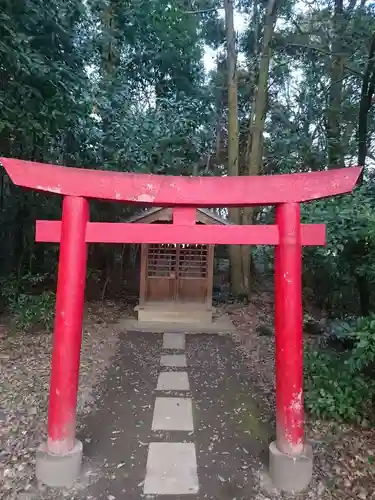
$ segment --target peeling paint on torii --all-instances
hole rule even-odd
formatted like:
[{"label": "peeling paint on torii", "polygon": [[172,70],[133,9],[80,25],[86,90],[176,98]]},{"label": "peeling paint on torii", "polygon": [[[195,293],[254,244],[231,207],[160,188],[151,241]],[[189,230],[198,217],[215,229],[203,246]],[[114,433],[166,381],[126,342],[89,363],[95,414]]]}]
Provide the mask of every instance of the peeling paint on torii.
[{"label": "peeling paint on torii", "polygon": [[[119,243],[191,243],[214,244],[275,244],[275,329],[276,351],[276,415],[277,433],[274,453],[293,458],[293,464],[304,456],[306,445],[304,439],[302,313],[301,275],[302,271],[301,245],[323,245],[325,241],[325,225],[300,224],[300,203],[351,192],[362,170],[357,167],[310,173],[242,177],[181,177],[113,172],[64,167],[5,158],[0,158],[1,162],[15,185],[64,196],[62,221],[36,221],[36,241],[60,242],[60,250],[48,419],[48,440],[42,452],[67,458],[78,447],[75,435],[77,394],[86,272],[87,244],[96,242]],[[153,224],[90,223],[89,218],[89,198],[110,200],[146,206],[172,207],[176,217],[173,225]],[[251,206],[276,204],[276,224],[244,226],[200,226],[177,215],[187,208]],[[273,477],[283,487],[283,478]]]}]

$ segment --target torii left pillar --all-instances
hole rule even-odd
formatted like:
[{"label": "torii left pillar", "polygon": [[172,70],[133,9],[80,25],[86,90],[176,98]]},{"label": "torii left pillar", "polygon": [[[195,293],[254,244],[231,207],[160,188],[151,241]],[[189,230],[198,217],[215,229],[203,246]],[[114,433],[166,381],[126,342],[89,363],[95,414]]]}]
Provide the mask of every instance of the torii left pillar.
[{"label": "torii left pillar", "polygon": [[87,260],[86,228],[89,218],[89,205],[87,199],[80,197],[66,196],[63,201],[62,221],[54,333],[48,417],[48,440],[39,447],[36,456],[36,476],[42,483],[52,487],[70,486],[80,474],[83,450],[82,443],[75,438],[77,396],[78,388],[83,315]]}]

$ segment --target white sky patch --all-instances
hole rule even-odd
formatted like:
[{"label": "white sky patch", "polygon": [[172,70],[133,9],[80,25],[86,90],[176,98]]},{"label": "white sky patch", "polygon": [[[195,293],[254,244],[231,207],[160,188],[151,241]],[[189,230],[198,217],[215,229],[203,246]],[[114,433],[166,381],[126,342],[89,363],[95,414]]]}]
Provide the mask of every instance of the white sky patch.
[{"label": "white sky patch", "polygon": [[216,68],[216,65],[217,51],[211,48],[212,47],[205,46],[204,49],[203,62],[206,73],[210,73],[212,71]]},{"label": "white sky patch", "polygon": [[[217,51],[205,45],[203,60],[206,73],[208,73],[216,68]],[[239,12],[234,12],[234,25],[237,35],[241,35],[244,31],[248,25],[249,20],[247,15]],[[245,56],[241,52],[238,56],[238,61],[241,65],[245,60]],[[224,19],[225,16],[224,9],[219,9],[218,12],[220,17]]]}]

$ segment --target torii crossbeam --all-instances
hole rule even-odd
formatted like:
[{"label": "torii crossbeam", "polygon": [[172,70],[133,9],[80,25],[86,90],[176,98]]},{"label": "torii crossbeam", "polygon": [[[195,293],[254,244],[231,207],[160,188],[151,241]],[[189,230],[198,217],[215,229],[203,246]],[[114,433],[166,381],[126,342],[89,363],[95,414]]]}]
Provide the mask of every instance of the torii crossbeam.
[{"label": "torii crossbeam", "polygon": [[[325,225],[300,224],[300,203],[351,192],[362,170],[357,167],[309,173],[244,177],[180,177],[122,173],[66,167],[4,158],[0,160],[15,185],[63,196],[62,221],[36,221],[36,241],[60,243],[60,249],[48,419],[48,441],[38,450],[36,470],[39,480],[50,486],[66,486],[73,482],[81,470],[82,445],[76,438],[76,410],[88,243],[166,243],[275,245],[275,329],[276,351],[276,441],[270,444],[270,473],[276,486],[287,491],[298,491],[308,485],[312,474],[312,450],[304,440],[302,309],[302,245],[323,245],[325,241]],[[164,224],[94,223],[89,221],[89,199],[102,199],[143,206],[173,207],[173,225]],[[196,225],[196,208],[241,206],[276,205],[276,224],[239,226]]]}]

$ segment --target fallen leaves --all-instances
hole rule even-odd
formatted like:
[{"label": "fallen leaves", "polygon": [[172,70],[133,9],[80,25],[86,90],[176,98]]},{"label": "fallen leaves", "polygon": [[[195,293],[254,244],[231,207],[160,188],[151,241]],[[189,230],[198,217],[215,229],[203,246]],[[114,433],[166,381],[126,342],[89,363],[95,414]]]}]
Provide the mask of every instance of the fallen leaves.
[{"label": "fallen leaves", "polygon": [[[26,492],[35,491],[35,453],[37,448],[46,438],[47,412],[52,344],[52,335],[45,333],[21,334],[0,336],[0,386],[1,390],[0,411],[1,440],[0,461],[4,465],[0,474],[2,480],[1,495],[2,500],[19,500]],[[105,305],[91,304],[87,308],[82,342],[80,378],[77,409],[80,415],[91,411],[94,403],[91,394],[93,388],[105,372],[116,345],[117,339],[115,328],[107,326],[120,316],[120,305],[106,303]]]},{"label": "fallen leaves", "polygon": [[[314,445],[314,475],[312,483],[307,491],[299,495],[289,496],[296,500],[328,500],[332,499],[343,500],[359,499],[364,500],[375,500],[375,494],[375,429],[347,425],[308,419],[306,423],[306,432],[307,438]],[[275,409],[275,373],[274,336],[269,334],[272,328],[273,320],[273,292],[264,291],[259,293],[255,292],[249,305],[234,304],[221,306],[222,311],[229,314],[237,329],[233,337],[236,343],[246,356],[246,361],[259,397],[263,400],[263,405],[269,415],[269,419],[274,419]],[[289,498],[287,494],[282,496],[272,491],[271,498]],[[268,498],[268,492],[265,497],[260,490],[257,498],[262,499]],[[267,335],[263,334],[266,329]]]}]

